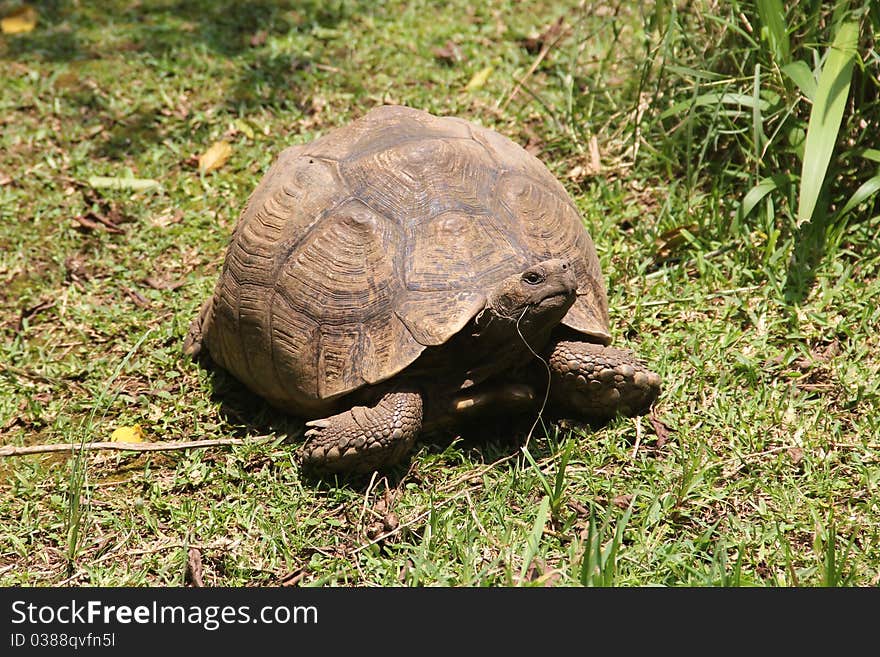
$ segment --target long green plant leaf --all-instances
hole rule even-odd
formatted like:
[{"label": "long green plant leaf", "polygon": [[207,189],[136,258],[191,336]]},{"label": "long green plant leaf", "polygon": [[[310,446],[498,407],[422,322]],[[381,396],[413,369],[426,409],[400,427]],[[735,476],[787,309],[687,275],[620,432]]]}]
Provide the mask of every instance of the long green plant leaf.
[{"label": "long green plant leaf", "polygon": [[757,99],[752,95],[737,93],[725,93],[711,92],[700,95],[688,100],[677,103],[663,112],[660,116],[661,120],[688,111],[693,107],[706,106],[714,107],[720,104],[750,108],[757,103],[761,111],[765,111],[769,107],[769,103],[763,99]]},{"label": "long green plant leaf", "polygon": [[842,219],[850,212],[858,206],[866,201],[880,190],[880,175],[876,175],[863,183],[853,194],[844,206],[839,212],[837,216]]},{"label": "long green plant leaf", "polygon": [[778,174],[763,179],[750,189],[743,199],[738,212],[738,218],[741,220],[748,216],[759,202],[770,193],[777,189],[782,190],[786,189],[791,182],[791,177],[787,174]]},{"label": "long green plant leaf", "polygon": [[520,582],[524,581],[529,567],[537,554],[540,546],[540,543],[548,517],[550,508],[550,497],[544,496],[540,503],[534,523],[527,539],[526,548],[523,555],[521,572],[520,573]]},{"label": "long green plant leaf", "polygon": [[813,219],[819,196],[835,146],[850,87],[857,49],[859,29],[856,22],[848,22],[841,25],[830,48],[820,74],[813,106],[810,115],[806,137],[798,204],[797,227]]},{"label": "long green plant leaf", "polygon": [[817,83],[812,71],[805,61],[797,60],[781,68],[782,72],[794,82],[804,96],[812,102],[815,102],[817,87]]},{"label": "long green plant leaf", "polygon": [[769,42],[773,57],[780,67],[790,62],[790,43],[785,21],[785,14],[781,0],[757,0],[757,7],[764,32]]}]

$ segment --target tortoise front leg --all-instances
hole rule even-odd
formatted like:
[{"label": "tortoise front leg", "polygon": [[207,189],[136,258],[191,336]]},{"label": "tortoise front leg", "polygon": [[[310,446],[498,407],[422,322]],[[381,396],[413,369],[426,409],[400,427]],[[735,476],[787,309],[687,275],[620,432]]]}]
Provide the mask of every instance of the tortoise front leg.
[{"label": "tortoise front leg", "polygon": [[314,420],[306,423],[309,428],[305,434],[307,441],[299,450],[303,465],[317,471],[330,472],[370,472],[381,467],[396,464],[409,451],[422,427],[423,403],[421,394],[414,392],[392,392],[385,395],[373,407],[357,406],[331,417]]},{"label": "tortoise front leg", "polygon": [[551,346],[548,356],[552,379],[550,388],[551,402],[558,410],[577,418],[588,420],[606,420],[618,415],[635,416],[647,413],[660,392],[661,377],[645,367],[631,351],[613,348],[591,343],[576,341],[559,341]]}]

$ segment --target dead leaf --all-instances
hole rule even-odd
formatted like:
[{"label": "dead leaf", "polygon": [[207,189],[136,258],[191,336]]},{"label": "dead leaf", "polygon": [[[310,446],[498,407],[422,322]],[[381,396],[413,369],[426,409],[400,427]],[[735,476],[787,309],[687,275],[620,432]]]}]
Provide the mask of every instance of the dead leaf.
[{"label": "dead leaf", "polygon": [[149,300],[142,294],[138,291],[130,288],[125,288],[124,290],[127,295],[133,301],[135,305],[141,308],[147,308],[151,305]]},{"label": "dead leaf", "polygon": [[185,283],[182,281],[169,281],[153,277],[145,277],[141,282],[149,287],[156,290],[168,290],[172,291],[182,287]]},{"label": "dead leaf", "polygon": [[71,255],[64,260],[67,279],[80,286],[85,281],[89,280],[90,275],[86,267],[86,263],[80,255]]},{"label": "dead leaf", "polygon": [[53,307],[56,302],[45,300],[47,301],[42,301],[34,306],[24,309],[21,311],[17,325],[17,332],[23,330],[24,326],[24,320],[28,319],[43,311]]},{"label": "dead leaf", "polygon": [[258,47],[264,45],[268,37],[268,31],[264,30],[259,30],[252,35],[249,42],[251,47]]},{"label": "dead leaf", "polygon": [[570,500],[567,502],[567,506],[576,512],[580,516],[587,518],[590,516],[590,511],[584,506],[575,500]]},{"label": "dead leaf", "polygon": [[23,5],[9,14],[0,21],[0,31],[5,34],[15,34],[31,32],[36,26],[38,19],[38,12],[33,8],[27,5]]},{"label": "dead leaf", "polygon": [[560,571],[553,569],[549,569],[547,564],[539,557],[535,557],[526,572],[523,581],[538,583],[542,586],[547,587],[552,587],[560,580],[561,576]]},{"label": "dead leaf", "polygon": [[183,210],[178,210],[172,213],[168,212],[163,214],[149,219],[150,224],[154,226],[163,228],[173,224],[179,223],[183,218]]},{"label": "dead leaf", "polygon": [[312,114],[318,114],[322,112],[327,106],[327,100],[324,96],[317,95],[313,96],[310,102],[309,112]]},{"label": "dead leaf", "polygon": [[7,174],[3,173],[0,173],[0,186],[4,186],[9,184],[13,181],[12,177]]},{"label": "dead leaf", "polygon": [[566,28],[563,16],[560,16],[556,21],[548,26],[541,33],[533,33],[519,42],[529,53],[534,55],[539,53],[544,48],[550,48],[558,39]]},{"label": "dead leaf", "polygon": [[634,496],[631,494],[622,494],[615,497],[612,502],[617,507],[625,509],[629,507],[632,501]]},{"label": "dead leaf", "polygon": [[72,219],[80,225],[88,230],[96,230],[101,229],[114,234],[120,234],[125,231],[116,223],[125,217],[115,208],[111,207],[107,215],[95,210],[91,210],[85,214],[76,216]]},{"label": "dead leaf", "polygon": [[86,216],[82,215],[73,216],[73,220],[83,228],[87,230],[98,230],[102,227],[100,223],[91,219]]},{"label": "dead leaf", "polygon": [[224,165],[229,158],[232,152],[232,148],[230,144],[224,140],[220,140],[213,143],[198,159],[198,164],[200,172],[207,173],[218,169]]},{"label": "dead leaf", "polygon": [[409,574],[415,570],[415,565],[411,558],[408,558],[406,562],[400,567],[397,579],[401,585],[405,585],[409,576]]},{"label": "dead leaf", "polygon": [[490,66],[481,70],[472,76],[472,77],[465,87],[465,91],[473,91],[482,88],[486,83],[494,70],[494,67]]},{"label": "dead leaf", "polygon": [[793,464],[797,465],[803,460],[804,456],[804,449],[797,447],[793,447],[788,450],[788,455],[791,460]]},{"label": "dead leaf", "polygon": [[131,426],[125,426],[119,427],[113,431],[110,438],[111,442],[134,443],[145,442],[146,436],[139,423]]},{"label": "dead leaf", "polygon": [[530,54],[535,55],[540,52],[542,45],[541,35],[535,32],[520,40],[520,45]]},{"label": "dead leaf", "polygon": [[688,243],[688,235],[696,235],[699,231],[699,226],[696,224],[688,224],[690,225],[678,226],[666,231],[657,238],[655,242],[657,246],[657,252],[655,256],[655,261],[662,262],[671,258],[674,252],[684,245]]},{"label": "dead leaf", "polygon": [[815,359],[821,362],[828,362],[837,356],[841,353],[841,349],[839,340],[835,338],[829,343],[820,343],[811,347],[810,352]]},{"label": "dead leaf", "polygon": [[459,46],[451,40],[448,40],[444,46],[435,48],[433,49],[432,53],[437,60],[445,64],[452,65],[456,63],[461,62],[463,58]]},{"label": "dead leaf", "polygon": [[658,449],[662,448],[669,439],[671,433],[676,430],[670,427],[660,420],[652,410],[649,416],[649,420],[655,433],[657,436],[657,440],[655,444],[655,448]]},{"label": "dead leaf", "polygon": [[593,135],[590,140],[589,145],[590,161],[590,165],[592,172],[597,174],[601,172],[601,157],[597,137]]},{"label": "dead leaf", "polygon": [[200,550],[192,546],[188,552],[187,561],[185,571],[185,582],[193,587],[204,587],[203,576],[203,569]]},{"label": "dead leaf", "polygon": [[577,182],[579,182],[586,177],[586,169],[582,165],[578,164],[573,167],[567,172],[566,177],[570,180]]},{"label": "dead leaf", "polygon": [[393,497],[390,491],[386,489],[384,498],[377,500],[372,510],[375,517],[382,518],[376,520],[368,525],[365,530],[366,535],[370,540],[374,540],[394,531],[399,527],[399,520],[397,515],[392,509],[394,501]]},{"label": "dead leaf", "polygon": [[537,132],[528,124],[524,124],[522,129],[527,138],[526,143],[524,147],[526,151],[533,155],[538,156],[544,149],[545,144],[541,135]]},{"label": "dead leaf", "polygon": [[281,578],[280,585],[283,587],[289,587],[298,586],[307,573],[306,568],[297,568],[297,569],[289,573]]},{"label": "dead leaf", "polygon": [[539,578],[544,572],[546,568],[546,565],[540,557],[535,557],[530,564],[526,571],[523,580],[529,582],[533,582]]},{"label": "dead leaf", "polygon": [[400,525],[398,516],[395,512],[389,511],[383,519],[383,524],[386,532],[391,532],[397,530]]}]

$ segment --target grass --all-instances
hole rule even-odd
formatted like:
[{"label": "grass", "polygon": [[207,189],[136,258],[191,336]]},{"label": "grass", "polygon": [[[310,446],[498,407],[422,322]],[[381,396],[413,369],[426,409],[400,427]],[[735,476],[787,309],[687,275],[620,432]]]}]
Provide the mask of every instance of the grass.
[{"label": "grass", "polygon": [[[871,30],[880,25],[873,7],[810,6],[780,15],[781,3],[697,3],[689,9],[667,3],[483,2],[250,2],[144,2],[35,3],[40,18],[33,32],[0,36],[0,443],[17,445],[106,440],[117,427],[141,424],[149,441],[276,435],[268,444],[180,452],[27,456],[0,461],[0,585],[183,585],[189,547],[199,548],[208,585],[519,585],[876,586],[880,580],[880,343],[880,222],[870,182],[876,176],[878,61]],[[185,328],[213,286],[232,227],[243,202],[283,145],[307,141],[383,102],[398,102],[491,125],[538,154],[568,187],[597,245],[609,288],[614,342],[634,348],[665,380],[655,417],[616,421],[598,431],[548,424],[521,450],[521,427],[487,426],[480,436],[439,438],[419,444],[410,464],[373,478],[321,482],[304,477],[291,457],[302,423],[277,416],[222,375],[212,376],[180,355]],[[783,67],[801,61],[818,84],[839,17],[859,25],[859,46],[844,112],[811,221],[797,221],[803,148],[813,103]],[[196,158],[221,138],[233,145],[230,160],[214,173],[199,174]],[[146,190],[94,188],[94,177],[155,179],[161,186]],[[527,77],[542,48],[536,36],[562,16],[566,28]],[[467,84],[491,67],[484,84]]]}]

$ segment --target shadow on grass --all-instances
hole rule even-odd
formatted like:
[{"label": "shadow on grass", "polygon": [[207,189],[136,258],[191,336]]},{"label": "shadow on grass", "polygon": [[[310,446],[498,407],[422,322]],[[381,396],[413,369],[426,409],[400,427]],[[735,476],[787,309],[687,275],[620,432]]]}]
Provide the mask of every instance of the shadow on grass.
[{"label": "shadow on grass", "polygon": [[806,223],[797,230],[794,242],[794,246],[788,267],[784,289],[784,299],[786,304],[790,306],[802,303],[807,297],[816,280],[817,270],[825,257],[827,250],[827,243],[826,230],[812,221]]},{"label": "shadow on grass", "polygon": [[[423,446],[427,446],[428,457],[440,457],[450,449],[458,450],[452,458],[459,460],[472,454],[475,467],[509,457],[515,458],[530,433],[535,417],[528,415],[508,415],[475,420],[449,429],[437,429],[420,434],[411,453],[399,463],[380,472],[379,476],[386,479],[390,487],[396,487],[404,478],[419,481],[418,464],[413,467],[412,456]],[[212,401],[220,401],[220,419],[228,425],[228,432],[238,438],[272,433],[285,437],[285,446],[293,452],[303,445],[304,421],[274,408],[206,358],[199,363],[208,372]],[[328,484],[363,492],[370,484],[373,474],[325,474],[302,469],[302,479],[312,485]],[[532,433],[531,449],[536,459],[548,456],[550,452],[538,446],[536,439],[544,432],[539,422]]]},{"label": "shadow on grass", "polygon": [[[312,65],[308,54],[271,52],[263,47],[269,36],[282,36],[291,32],[310,32],[316,28],[332,29],[354,12],[369,5],[363,2],[332,2],[285,0],[253,0],[243,3],[232,0],[166,3],[154,0],[141,2],[100,2],[94,0],[74,6],[58,1],[40,3],[39,20],[35,31],[7,38],[0,50],[0,61],[39,61],[65,63],[148,55],[155,59],[179,59],[173,64],[185,73],[194,48],[204,47],[208,52],[236,63],[235,67],[225,72],[223,82],[230,90],[228,101],[230,107],[278,106],[289,99],[300,100],[305,73]],[[103,40],[97,43],[92,35],[97,31]]]},{"label": "shadow on grass", "polygon": [[83,31],[89,29],[105,30],[108,35],[122,37],[125,43],[122,49],[146,52],[155,55],[167,55],[176,49],[199,43],[217,54],[231,56],[254,47],[269,34],[284,34],[293,30],[311,30],[314,26],[332,27],[367,3],[363,2],[304,0],[251,0],[247,2],[232,0],[182,0],[171,3],[154,0],[135,2],[123,0],[90,0],[74,4],[58,0],[47,0],[35,4],[39,12],[39,22],[33,32],[18,35],[9,39],[0,59],[21,59],[32,55],[50,61],[68,61],[117,55],[120,50],[119,41],[111,39],[103,49],[99,44],[87,45],[82,36]]},{"label": "shadow on grass", "polygon": [[95,154],[102,157],[106,157],[118,160],[124,160],[134,152],[140,151],[162,140],[157,117],[157,112],[147,109],[134,113],[115,123],[106,134],[105,140],[96,146]]}]

